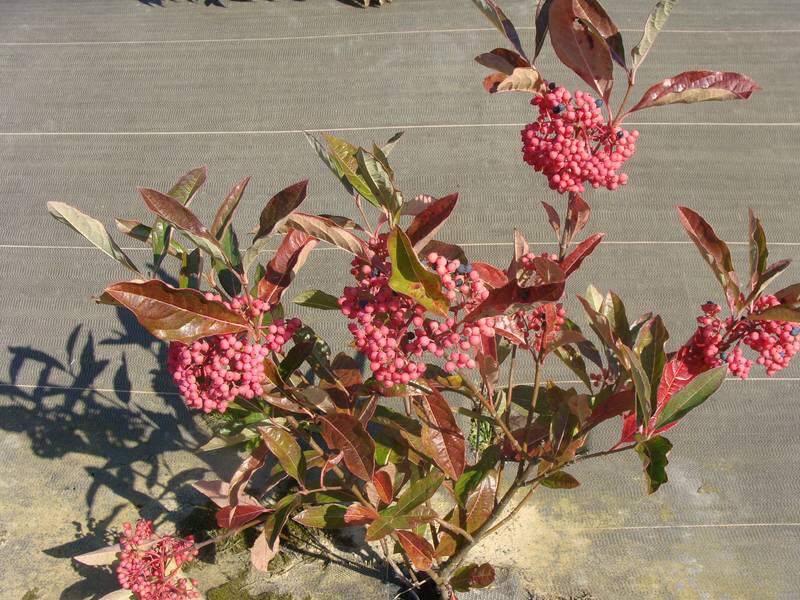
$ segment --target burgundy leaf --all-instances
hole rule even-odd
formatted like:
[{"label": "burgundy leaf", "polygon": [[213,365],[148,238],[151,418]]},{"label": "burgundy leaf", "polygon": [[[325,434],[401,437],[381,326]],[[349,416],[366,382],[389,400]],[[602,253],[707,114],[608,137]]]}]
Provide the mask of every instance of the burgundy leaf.
[{"label": "burgundy leaf", "polygon": [[282,190],[270,199],[260,216],[259,227],[255,235],[256,240],[264,237],[270,234],[278,224],[295,210],[305,200],[307,193],[308,180],[303,180],[292,185]]},{"label": "burgundy leaf", "polygon": [[473,262],[471,265],[473,270],[477,271],[483,281],[489,286],[495,288],[501,287],[507,284],[509,280],[505,272],[495,266],[481,262]]},{"label": "burgundy leaf", "polygon": [[560,218],[555,208],[551,205],[541,200],[541,203],[548,216],[548,220],[555,233],[557,237],[560,236],[561,227]]},{"label": "burgundy leaf", "polygon": [[632,410],[635,408],[635,394],[633,390],[623,390],[610,396],[597,406],[593,410],[587,421],[588,427],[594,427],[602,422]]},{"label": "burgundy leaf", "polygon": [[220,206],[212,223],[210,230],[212,236],[219,238],[229,224],[236,209],[250,180],[249,176],[238,183],[231,191]]},{"label": "burgundy leaf", "polygon": [[591,211],[590,207],[578,193],[570,193],[566,219],[565,224],[565,242],[568,246],[574,237],[584,229],[588,223]]},{"label": "burgundy leaf", "polygon": [[104,295],[110,297],[133,313],[142,326],[157,338],[168,341],[178,341],[188,344],[201,337],[246,331],[250,326],[242,315],[227,308],[220,302],[206,299],[203,293],[196,290],[183,288],[174,288],[156,279],[142,282],[120,282],[106,288]]},{"label": "burgundy leaf", "polygon": [[458,199],[457,193],[436,200],[427,206],[422,212],[415,216],[410,225],[406,231],[408,237],[415,250],[420,251],[432,239],[435,234],[449,217],[454,209]]},{"label": "burgundy leaf", "polygon": [[573,7],[573,0],[554,0],[549,10],[549,27],[551,42],[555,52],[561,62],[573,71],[602,96],[607,102],[613,82],[613,67],[611,53],[606,42],[597,30],[578,19]]},{"label": "burgundy leaf", "polygon": [[355,416],[344,413],[327,414],[319,417],[323,424],[323,436],[329,447],[342,451],[345,464],[352,474],[367,482],[372,480],[375,469],[375,463],[374,459],[375,443]]},{"label": "burgundy leaf", "polygon": [[376,489],[381,500],[386,504],[391,504],[394,494],[393,489],[393,479],[388,469],[384,468],[375,471],[372,481]]},{"label": "burgundy leaf", "polygon": [[247,504],[238,504],[233,506],[227,506],[220,509],[216,514],[216,522],[220,528],[229,529],[235,529],[252,521],[261,515],[271,510],[259,505]]},{"label": "burgundy leaf", "polygon": [[423,396],[419,399],[422,415],[423,431],[422,436],[423,448],[445,474],[454,481],[460,477],[464,470],[466,462],[466,446],[464,437],[446,400],[439,392],[435,392]]},{"label": "burgundy leaf", "polygon": [[479,55],[474,59],[477,63],[506,75],[510,75],[518,68],[531,67],[530,63],[516,52],[503,48],[496,48],[490,52]]},{"label": "burgundy leaf", "polygon": [[573,5],[576,16],[591,24],[604,40],[608,46],[614,60],[624,68],[626,68],[624,47],[622,37],[616,25],[597,0],[574,0]]},{"label": "burgundy leaf", "polygon": [[433,252],[450,260],[458,260],[463,264],[467,264],[468,260],[464,251],[460,246],[443,242],[436,240],[431,240],[419,253],[420,256],[424,257]]},{"label": "burgundy leaf", "polygon": [[519,36],[514,26],[499,6],[494,0],[472,0],[483,13],[490,22],[511,42],[518,54],[525,58],[525,53],[522,47]]},{"label": "burgundy leaf", "polygon": [[479,527],[485,523],[494,510],[494,505],[498,482],[497,472],[491,469],[486,475],[469,495],[465,505],[465,516],[466,530],[471,533],[476,531]]},{"label": "burgundy leaf", "polygon": [[374,522],[380,515],[375,510],[364,506],[360,504],[354,503],[347,507],[344,518],[346,524],[351,525],[364,525]]},{"label": "burgundy leaf", "polygon": [[306,261],[310,253],[317,244],[315,239],[302,231],[290,229],[284,237],[272,260],[268,263],[264,277],[259,281],[258,288],[259,299],[270,305],[274,305],[278,303],[284,291],[290,284],[296,274]]},{"label": "burgundy leaf", "polygon": [[636,411],[632,411],[624,417],[620,440],[620,444],[634,441],[636,433],[638,433],[640,428],[637,422]]},{"label": "burgundy leaf", "polygon": [[396,533],[398,540],[408,556],[415,568],[421,571],[425,571],[431,568],[434,552],[433,548],[429,542],[420,536],[410,531],[397,530]]},{"label": "burgundy leaf", "polygon": [[692,103],[708,101],[723,101],[749,98],[751,94],[762,89],[751,78],[737,73],[701,70],[685,72],[654,85],[647,90],[639,101],[629,112],[633,112],[651,107],[679,103]]},{"label": "burgundy leaf", "polygon": [[692,379],[702,371],[702,369],[693,368],[684,361],[678,356],[677,356],[665,364],[659,385],[656,394],[656,406],[653,414],[650,420],[649,427],[652,428],[661,412],[672,397],[681,389],[691,382]]},{"label": "burgundy leaf", "polygon": [[247,496],[244,492],[244,488],[250,480],[256,471],[263,467],[269,454],[267,446],[262,442],[251,454],[244,459],[232,477],[228,485],[228,499],[230,505],[236,505],[243,502]]},{"label": "burgundy leaf", "polygon": [[577,270],[584,259],[592,253],[602,240],[605,234],[603,233],[596,233],[586,239],[576,246],[576,248],[561,261],[560,265],[567,276]]},{"label": "burgundy leaf", "polygon": [[159,217],[185,231],[201,237],[209,237],[209,232],[196,216],[180,202],[170,196],[154,190],[145,188],[139,188],[139,192],[148,208]]}]

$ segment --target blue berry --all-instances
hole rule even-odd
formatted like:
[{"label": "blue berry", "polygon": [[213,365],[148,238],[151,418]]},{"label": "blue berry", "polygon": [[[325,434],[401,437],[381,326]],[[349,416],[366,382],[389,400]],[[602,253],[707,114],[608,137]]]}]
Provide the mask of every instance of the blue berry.
[{"label": "blue berry", "polygon": [[624,135],[625,134],[621,131],[619,131],[616,136],[618,140],[619,139],[623,139],[622,138]]},{"label": "blue berry", "polygon": [[794,327],[793,329],[792,327],[791,334],[792,336],[796,336],[800,335],[800,327]]},{"label": "blue berry", "polygon": [[566,109],[566,106],[562,103],[553,108],[552,112],[556,114],[560,114],[562,112]]},{"label": "blue berry", "polygon": [[728,356],[728,354],[727,352],[723,352],[720,356],[721,359],[723,360],[727,360]]},{"label": "blue berry", "polygon": [[548,85],[549,90],[553,91],[555,90],[557,86],[555,82],[550,82]]},{"label": "blue berry", "polygon": [[602,107],[604,103],[602,99],[596,99],[595,102],[596,107],[598,107],[598,108]]},{"label": "blue berry", "polygon": [[368,301],[363,299],[358,301],[359,308],[363,309],[364,308],[367,306],[368,302]]}]

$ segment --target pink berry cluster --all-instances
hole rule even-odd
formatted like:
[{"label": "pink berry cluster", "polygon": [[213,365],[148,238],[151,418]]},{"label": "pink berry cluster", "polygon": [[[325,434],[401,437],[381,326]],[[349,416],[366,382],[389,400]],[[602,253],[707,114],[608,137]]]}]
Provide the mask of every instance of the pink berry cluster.
[{"label": "pink berry cluster", "polygon": [[[718,316],[722,309],[718,304],[709,301],[702,306],[703,314],[697,318],[698,327],[688,344],[681,349],[681,356],[685,362],[700,371],[727,364],[729,374],[746,379],[749,375],[754,360],[745,358],[742,346],[748,347],[758,354],[757,363],[765,368],[766,374],[770,376],[788,366],[792,357],[800,351],[800,324],[780,321],[753,321],[744,319],[734,320],[732,316],[723,319]],[[757,313],[780,303],[776,296],[767,295],[757,298],[753,305],[753,312]]]},{"label": "pink berry cluster", "polygon": [[468,311],[486,297],[489,293],[477,271],[457,260],[450,260],[431,252],[424,261],[441,279],[444,294],[450,302],[451,315],[440,321],[426,317],[426,309],[411,298],[394,292],[388,285],[392,267],[388,260],[387,235],[379,234],[368,241],[373,254],[371,261],[356,257],[352,262],[351,273],[356,280],[356,285],[346,287],[339,301],[342,313],[353,321],[348,327],[354,337],[356,348],[368,358],[374,377],[386,387],[411,382],[424,374],[426,366],[422,358],[425,353],[445,360],[445,369],[451,373],[459,368],[475,368],[475,361],[468,352],[481,346],[481,326],[477,324],[457,324],[458,312]]},{"label": "pink berry cluster", "polygon": [[[264,329],[263,336],[259,343],[249,340],[246,333],[208,336],[195,341],[189,345],[178,342],[171,342],[168,354],[167,367],[187,406],[209,413],[213,411],[225,412],[229,404],[238,397],[252,399],[264,393],[263,385],[265,378],[264,360],[271,351],[280,351],[302,325],[298,319],[284,320],[278,319]],[[257,298],[249,302],[244,296],[223,302],[229,308],[243,313],[252,319],[259,320],[268,307]],[[207,292],[206,297],[210,300],[222,301],[221,297]]]},{"label": "pink berry cluster", "polygon": [[179,576],[181,566],[194,559],[198,553],[192,536],[182,539],[169,536],[157,536],[154,531],[152,522],[141,519],[133,526],[129,523],[123,524],[123,534],[120,539],[120,561],[116,571],[118,581],[123,588],[131,591],[137,600],[191,600],[200,598],[200,594],[194,590],[196,581]]},{"label": "pink berry cluster", "polygon": [[635,152],[635,143],[639,133],[635,130],[629,132],[620,127],[608,125],[600,114],[603,101],[581,91],[576,91],[574,95],[564,88],[550,83],[548,92],[534,97],[530,103],[540,109],[537,121],[529,124],[522,130],[523,154],[524,160],[538,172],[542,172],[548,179],[550,187],[560,193],[585,191],[584,183],[589,183],[593,188],[605,187],[611,191],[628,182],[628,176],[617,172]]}]

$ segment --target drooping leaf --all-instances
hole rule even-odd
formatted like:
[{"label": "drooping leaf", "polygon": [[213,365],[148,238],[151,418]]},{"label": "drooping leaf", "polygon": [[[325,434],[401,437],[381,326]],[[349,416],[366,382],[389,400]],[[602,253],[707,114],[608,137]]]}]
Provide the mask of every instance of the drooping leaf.
[{"label": "drooping leaf", "polygon": [[108,286],[104,292],[131,311],[142,325],[153,335],[165,341],[179,341],[187,344],[201,337],[246,331],[250,326],[242,315],[227,308],[220,302],[207,300],[201,292],[189,289],[173,288],[159,280],[152,280],[143,282],[122,282]]},{"label": "drooping leaf", "polygon": [[653,412],[652,401],[652,392],[650,380],[642,365],[641,361],[638,355],[629,348],[623,345],[621,349],[623,354],[627,359],[630,365],[631,378],[634,384],[636,395],[636,405],[637,419],[642,423],[647,423]]},{"label": "drooping leaf", "polygon": [[269,200],[267,204],[261,213],[259,220],[259,227],[254,237],[254,241],[264,238],[274,231],[277,225],[280,223],[296,209],[300,206],[307,196],[308,180],[303,180],[287,187],[279,192]]},{"label": "drooping leaf", "polygon": [[285,472],[297,481],[300,485],[304,485],[306,469],[306,465],[303,451],[291,433],[279,427],[272,426],[260,428],[261,438],[263,439],[270,451],[276,458]]},{"label": "drooping leaf", "polygon": [[563,471],[558,471],[549,475],[540,481],[542,486],[553,489],[572,489],[577,487],[581,484],[575,477]]},{"label": "drooping leaf", "polygon": [[487,263],[476,261],[471,264],[473,270],[477,271],[484,283],[493,288],[498,288],[504,286],[509,282],[509,278],[505,271]]},{"label": "drooping leaf", "polygon": [[760,321],[783,321],[793,323],[800,323],[800,310],[784,305],[779,305],[765,309],[757,313],[750,314],[748,317],[749,320]]},{"label": "drooping leaf", "polygon": [[250,180],[249,176],[238,182],[226,197],[218,209],[211,226],[210,233],[219,239],[222,234],[228,226]]},{"label": "drooping leaf", "polygon": [[755,92],[761,90],[760,86],[747,76],[738,73],[701,70],[684,72],[671,78],[666,79],[650,87],[644,94],[638,103],[631,108],[629,112],[633,112],[647,108],[679,103],[693,103],[709,101],[743,100],[748,98]]},{"label": "drooping leaf", "polygon": [[348,506],[345,513],[344,520],[347,525],[367,525],[379,518],[379,514],[374,509],[355,503]]},{"label": "drooping leaf", "polygon": [[671,442],[662,436],[656,436],[647,440],[638,443],[635,448],[641,459],[643,464],[648,493],[651,494],[658,490],[661,485],[667,482],[668,478],[666,472],[666,467],[668,463],[668,455],[672,447]]},{"label": "drooping leaf", "polygon": [[740,294],[739,285],[728,246],[718,237],[711,226],[696,212],[686,207],[678,207],[679,218],[681,223],[720,283],[726,295],[729,306],[733,309],[739,301]]},{"label": "drooping leaf", "polygon": [[573,5],[576,0],[554,0],[549,9],[549,27],[551,43],[556,54],[563,64],[573,71],[607,101],[613,84],[613,68],[611,52],[607,43],[594,27],[577,18]]},{"label": "drooping leaf", "polygon": [[340,306],[338,302],[338,298],[320,290],[309,290],[300,294],[293,299],[294,303],[302,306],[324,310],[340,310]]},{"label": "drooping leaf", "polygon": [[292,229],[287,232],[275,254],[268,264],[264,275],[258,284],[258,297],[267,304],[274,305],[279,302],[284,291],[291,283],[299,270],[305,263],[310,253],[317,244],[316,239],[299,230]]},{"label": "drooping leaf", "polygon": [[538,58],[545,41],[549,27],[549,11],[553,0],[538,0],[536,8],[535,27],[535,44],[534,61]]},{"label": "drooping leaf", "polygon": [[488,563],[484,563],[480,565],[473,563],[457,568],[449,582],[455,591],[462,592],[467,592],[472,589],[479,589],[486,588],[494,582],[496,576],[494,568]]},{"label": "drooping leaf", "polygon": [[446,400],[438,391],[420,397],[419,404],[421,408],[423,448],[445,474],[454,481],[458,480],[464,470],[466,462],[466,443],[464,437]]},{"label": "drooping leaf", "polygon": [[447,316],[449,304],[443,292],[440,278],[434,273],[422,266],[407,235],[396,226],[389,235],[387,243],[392,269],[389,285],[395,292],[408,296],[432,312],[441,316]]},{"label": "drooping leaf", "polygon": [[509,74],[498,72],[490,75],[485,78],[483,82],[484,89],[491,94],[506,92],[523,92],[537,94],[541,94],[546,88],[545,82],[538,71],[534,68],[529,66],[516,68]]},{"label": "drooping leaf", "polygon": [[345,463],[352,474],[361,479],[368,482],[372,480],[375,469],[375,461],[374,457],[375,443],[355,416],[344,413],[334,413],[321,416],[320,419],[323,424],[323,437],[330,448],[343,451]]},{"label": "drooping leaf", "polygon": [[74,230],[107,255],[116,260],[121,264],[135,273],[141,275],[139,270],[110,236],[101,222],[83,213],[77,209],[67,204],[59,202],[47,202],[47,208],[51,215]]},{"label": "drooping leaf", "polygon": [[577,270],[580,266],[585,258],[589,256],[601,242],[605,234],[603,233],[596,233],[582,241],[579,245],[560,262],[561,267],[567,276]]},{"label": "drooping leaf", "polygon": [[632,58],[631,71],[635,73],[646,57],[650,50],[657,36],[664,26],[671,11],[678,0],[660,0],[655,6],[648,18],[645,24],[642,37],[638,44],[632,49],[631,54]]},{"label": "drooping leaf", "polygon": [[293,520],[305,526],[314,528],[337,529],[342,528],[346,526],[345,515],[348,508],[340,504],[330,503],[307,508],[293,517]]},{"label": "drooping leaf", "polygon": [[622,36],[616,25],[601,5],[598,0],[573,0],[573,9],[577,17],[591,24],[596,31],[605,41],[611,53],[612,58],[624,69],[627,69],[625,58],[625,51]]},{"label": "drooping leaf", "polygon": [[449,217],[454,209],[458,199],[458,194],[453,194],[441,198],[430,203],[423,211],[416,215],[407,229],[406,233],[412,245],[417,252],[424,248]]},{"label": "drooping leaf", "polygon": [[268,571],[271,560],[278,554],[280,545],[280,537],[276,538],[271,545],[268,539],[268,529],[265,527],[256,539],[250,550],[250,561],[253,567],[258,571],[264,572]]},{"label": "drooping leaf", "polygon": [[704,372],[696,376],[686,385],[672,396],[658,415],[655,425],[656,431],[678,421],[687,413],[701,404],[720,388],[724,381],[727,370],[727,364]]},{"label": "drooping leaf", "polygon": [[315,238],[329,243],[358,256],[366,257],[366,251],[364,242],[348,230],[337,225],[332,221],[323,217],[302,213],[295,213],[286,218],[286,226],[302,231]]},{"label": "drooping leaf", "polygon": [[431,568],[434,553],[434,549],[429,542],[420,536],[410,531],[397,530],[396,533],[398,540],[416,569],[425,571]]},{"label": "drooping leaf", "polygon": [[499,6],[495,0],[473,0],[473,2],[483,13],[488,20],[511,42],[518,54],[527,59],[521,44],[519,36],[514,26]]}]

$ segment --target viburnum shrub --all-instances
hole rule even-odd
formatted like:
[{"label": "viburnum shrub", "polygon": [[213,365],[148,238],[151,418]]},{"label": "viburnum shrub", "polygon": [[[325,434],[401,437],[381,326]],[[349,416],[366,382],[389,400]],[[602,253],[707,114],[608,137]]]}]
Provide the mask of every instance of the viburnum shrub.
[{"label": "viburnum shrub", "polygon": [[[320,158],[344,185],[361,219],[299,211],[308,191],[306,180],[283,189],[265,205],[251,243],[241,250],[231,220],[250,178],[240,181],[223,201],[208,228],[188,208],[207,175],[204,167],[187,172],[168,193],[140,188],[140,196],[155,217],[153,225],[117,218],[118,230],[153,247],[150,274],[175,266],[177,287],[142,272],[111,238],[101,223],[63,203],[50,203],[50,212],[135,273],[135,279],[109,285],[96,300],[130,310],[151,334],[170,344],[166,367],[188,406],[214,415],[211,448],[237,447],[242,461],[229,481],[205,480],[194,485],[218,505],[217,523],[231,534],[253,527],[258,533],[251,551],[253,567],[264,570],[279,550],[282,532],[290,519],[309,528],[361,527],[412,596],[437,595],[445,599],[492,584],[495,570],[470,551],[504,525],[538,488],[574,488],[580,484],[567,470],[573,464],[633,449],[641,460],[649,493],[667,481],[666,465],[672,445],[663,434],[718,390],[727,374],[745,378],[756,362],[770,375],[786,366],[800,348],[800,283],[768,295],[764,288],[790,264],[786,260],[770,264],[763,228],[751,211],[749,221],[750,266],[747,280],[738,279],[728,247],[696,211],[679,206],[677,216],[724,290],[724,303],[703,303],[695,332],[685,344],[667,350],[668,332],[660,316],[650,313],[631,320],[620,297],[589,287],[570,314],[565,301],[569,279],[602,241],[602,232],[583,237],[592,211],[581,194],[586,184],[613,189],[629,181],[620,168],[633,155],[637,132],[622,129],[625,101],[611,111],[612,58],[627,72],[627,98],[636,74],[674,2],[658,3],[627,66],[618,29],[595,0],[552,0],[538,3],[535,58],[549,30],[556,55],[599,95],[569,91],[543,80],[523,51],[516,30],[493,0],[474,1],[515,47],[478,56],[478,61],[498,71],[484,82],[488,91],[523,90],[531,93],[539,116],[522,133],[524,160],[543,173],[557,192],[568,193],[563,213],[542,202],[556,238],[551,252],[532,253],[521,231],[514,232],[514,252],[506,268],[470,259],[461,247],[436,238],[458,203],[458,196],[403,198],[387,157],[400,134],[381,147],[361,148],[331,135],[308,139]],[[149,521],[125,526],[120,545],[77,557],[86,564],[117,564],[118,581],[137,599],[196,598],[194,583],[180,573],[200,547],[192,541],[156,535]],[[339,267],[350,276],[344,289],[300,292],[293,304],[323,310],[352,335],[352,347],[335,354],[308,324],[290,316],[283,295],[320,241],[349,254]],[[731,73],[692,71],[652,86],[630,111],[667,104],[745,98],[758,88],[749,78]],[[601,425],[618,429],[618,442],[603,451],[586,452],[587,436]],[[565,364],[584,387],[559,386],[544,373]],[[517,383],[524,361],[532,367],[533,385]],[[271,239],[281,239],[265,265],[261,259]],[[326,253],[326,269],[335,268],[336,260]]]}]

